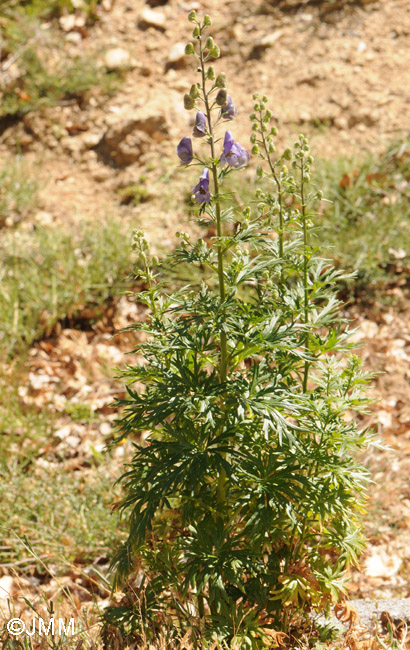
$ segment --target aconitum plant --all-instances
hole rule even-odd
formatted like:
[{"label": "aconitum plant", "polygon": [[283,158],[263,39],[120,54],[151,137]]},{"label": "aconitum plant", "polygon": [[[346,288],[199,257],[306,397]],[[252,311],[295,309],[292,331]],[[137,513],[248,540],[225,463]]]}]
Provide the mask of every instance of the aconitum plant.
[{"label": "aconitum plant", "polygon": [[[217,75],[213,65],[220,48],[206,32],[212,21],[190,12],[194,41],[185,47],[200,75],[184,98],[185,109],[196,112],[193,128],[176,146],[181,166],[198,166],[197,183],[191,188],[197,221],[207,235],[193,242],[188,233],[179,233],[180,245],[162,261],[152,258],[143,232],[135,232],[134,246],[139,253],[142,290],[136,298],[150,309],[147,319],[133,326],[144,334],[137,350],[144,362],[123,369],[129,395],[118,403],[122,410],[120,439],[132,434],[136,451],[121,480],[124,492],[121,508],[129,523],[129,537],[114,559],[118,584],[122,584],[130,597],[123,607],[109,610],[105,619],[150,640],[166,633],[168,641],[190,638],[194,647],[262,648],[288,639],[308,621],[311,629],[313,612],[323,613],[344,597],[349,566],[355,563],[365,544],[359,528],[369,474],[355,458],[373,442],[369,431],[359,431],[352,412],[363,410],[367,403],[362,391],[369,378],[360,370],[360,358],[350,353],[349,333],[336,292],[337,283],[346,276],[317,254],[317,232],[310,218],[321,195],[311,180],[312,158],[306,138],[300,134],[293,147],[277,153],[274,141],[277,134],[265,96],[254,95],[254,110],[251,116],[251,153],[236,139],[235,120],[238,110],[223,73]],[[257,160],[255,198],[242,210],[232,200],[231,174],[244,174],[245,167]],[[178,264],[191,267],[192,284],[178,289],[167,276]]]}]

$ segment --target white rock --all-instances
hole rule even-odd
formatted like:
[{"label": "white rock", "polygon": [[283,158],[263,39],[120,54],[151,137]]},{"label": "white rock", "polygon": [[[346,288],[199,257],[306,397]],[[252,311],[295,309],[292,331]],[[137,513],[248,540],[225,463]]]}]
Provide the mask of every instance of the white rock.
[{"label": "white rock", "polygon": [[173,64],[182,63],[187,58],[185,54],[185,44],[181,42],[177,42],[171,49],[168,56],[168,63]]},{"label": "white rock", "polygon": [[398,572],[402,564],[402,561],[392,550],[388,552],[382,545],[377,547],[373,547],[370,554],[365,561],[365,574],[370,577],[388,578],[395,576]]},{"label": "white rock", "polygon": [[3,608],[7,603],[8,598],[11,600],[14,583],[13,585],[13,578],[9,576],[2,576],[0,579],[0,604]]},{"label": "white rock", "polygon": [[150,26],[159,29],[163,31],[166,29],[166,18],[165,14],[153,10],[147,7],[148,8],[144,8],[140,15],[139,20],[139,24],[142,26]]},{"label": "white rock", "polygon": [[122,48],[118,47],[109,50],[105,53],[104,60],[105,67],[109,70],[124,70],[129,68],[133,66],[130,55],[128,51]]}]

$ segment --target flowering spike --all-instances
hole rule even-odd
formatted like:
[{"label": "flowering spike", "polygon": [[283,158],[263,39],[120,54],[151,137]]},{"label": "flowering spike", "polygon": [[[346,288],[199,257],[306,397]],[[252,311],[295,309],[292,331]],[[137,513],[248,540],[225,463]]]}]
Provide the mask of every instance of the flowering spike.
[{"label": "flowering spike", "polygon": [[205,136],[207,134],[206,125],[206,118],[204,113],[200,111],[198,111],[196,115],[195,126],[194,124],[193,132],[193,136],[197,138]]},{"label": "flowering spike", "polygon": [[238,168],[247,165],[250,159],[250,156],[246,149],[236,142],[234,140],[232,132],[228,130],[225,134],[223,152],[220,161],[221,166],[227,164],[227,165],[234,168]]},{"label": "flowering spike", "polygon": [[226,103],[221,109],[221,117],[225,119],[226,120],[233,120],[235,115],[237,114],[237,110],[234,104],[230,95],[228,93]]},{"label": "flowering spike", "polygon": [[190,138],[186,136],[186,137],[182,138],[177,147],[177,154],[183,164],[188,165],[193,159],[193,155],[192,142]]},{"label": "flowering spike", "polygon": [[215,82],[215,86],[222,89],[226,88],[227,84],[226,76],[225,73],[219,73],[217,77]]},{"label": "flowering spike", "polygon": [[227,92],[225,88],[221,88],[218,92],[215,99],[217,105],[221,106],[221,107],[225,105],[227,101],[227,96],[228,98]]},{"label": "flowering spike", "polygon": [[201,174],[199,180],[198,184],[193,187],[192,192],[195,197],[195,200],[199,203],[210,203],[209,180],[209,169],[205,168]]},{"label": "flowering spike", "polygon": [[191,110],[194,108],[195,104],[195,103],[190,94],[185,94],[184,97],[184,108],[187,110]]}]

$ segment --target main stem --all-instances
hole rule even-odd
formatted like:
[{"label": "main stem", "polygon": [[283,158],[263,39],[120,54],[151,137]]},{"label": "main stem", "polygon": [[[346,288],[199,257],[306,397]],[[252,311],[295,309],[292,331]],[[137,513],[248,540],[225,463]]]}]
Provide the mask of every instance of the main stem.
[{"label": "main stem", "polygon": [[263,129],[263,125],[261,111],[260,113],[260,132],[262,139],[263,146],[265,150],[269,167],[278,189],[279,213],[279,230],[278,234],[279,240],[279,256],[281,260],[280,271],[280,276],[281,286],[284,282],[284,266],[283,262],[284,246],[284,219],[283,214],[282,193],[282,189],[280,181],[276,173],[275,167],[272,162],[265,136]]},{"label": "main stem", "polygon": [[[225,289],[223,257],[222,236],[221,206],[220,206],[218,173],[216,163],[212,162],[211,168],[214,186],[215,204],[216,224],[218,241],[217,245],[218,275],[219,291],[221,303],[225,301],[226,292]],[[214,136],[212,127],[211,114],[206,87],[206,79],[202,44],[200,35],[199,40],[199,47],[202,81],[202,88],[207,120],[212,161],[216,160],[215,153]],[[225,331],[221,331],[220,336],[220,363],[219,374],[221,383],[225,382],[227,378],[227,339]],[[217,505],[224,504],[226,493],[225,483],[226,479],[226,473],[223,467],[219,473],[217,489]]]},{"label": "main stem", "polygon": [[[308,265],[309,261],[308,240],[308,229],[306,215],[306,208],[304,192],[304,161],[302,158],[301,171],[301,194],[303,230],[304,244],[304,263],[303,272],[304,294],[304,323],[306,327],[308,323],[308,304],[309,300],[308,287]],[[306,359],[304,367],[303,390],[306,393],[308,379],[309,367],[309,363]],[[305,350],[307,354],[309,350],[309,334],[306,330],[305,339]]]}]

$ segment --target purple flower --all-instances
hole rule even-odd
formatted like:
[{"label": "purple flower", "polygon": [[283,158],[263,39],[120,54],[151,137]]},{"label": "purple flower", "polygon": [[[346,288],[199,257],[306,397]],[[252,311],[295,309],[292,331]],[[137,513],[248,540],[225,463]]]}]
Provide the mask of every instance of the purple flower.
[{"label": "purple flower", "polygon": [[189,137],[184,137],[179,143],[177,147],[177,154],[183,164],[188,165],[193,159],[193,155],[192,142]]},{"label": "purple flower", "polygon": [[228,93],[226,103],[221,109],[221,117],[225,119],[226,120],[233,120],[235,115],[237,114],[237,110],[234,104],[230,95]]},{"label": "purple flower", "polygon": [[197,138],[205,136],[207,134],[206,127],[206,118],[204,114],[200,111],[198,111],[196,115],[195,126],[194,124],[193,131],[193,136]]},{"label": "purple flower", "polygon": [[222,155],[220,159],[220,164],[227,164],[231,167],[237,168],[247,165],[250,159],[250,156],[246,149],[236,142],[235,142],[231,131],[226,131],[224,141],[224,146]]},{"label": "purple flower", "polygon": [[209,180],[209,169],[205,168],[200,176],[198,184],[193,187],[192,192],[195,196],[196,201],[199,203],[210,203]]}]

